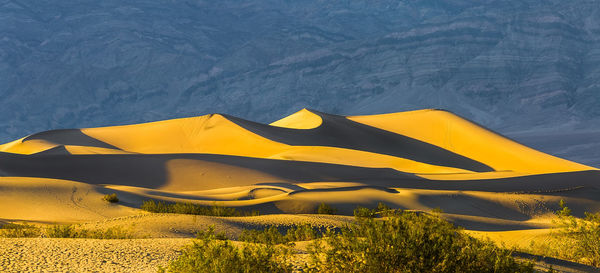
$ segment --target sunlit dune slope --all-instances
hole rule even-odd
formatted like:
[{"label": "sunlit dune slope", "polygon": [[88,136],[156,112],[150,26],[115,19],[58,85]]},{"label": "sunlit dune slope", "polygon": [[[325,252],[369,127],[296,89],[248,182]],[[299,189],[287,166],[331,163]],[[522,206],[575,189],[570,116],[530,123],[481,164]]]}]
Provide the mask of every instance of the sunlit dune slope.
[{"label": "sunlit dune slope", "polygon": [[[498,171],[509,171],[534,174],[594,170],[594,168],[555,157],[535,150],[520,144],[447,111],[429,109],[407,112],[366,116],[352,116],[347,119],[421,140],[480,162],[484,162],[489,166]],[[443,179],[439,175],[436,179]]]},{"label": "sunlit dune slope", "polygon": [[25,138],[0,146],[0,151],[22,154],[52,153],[79,154],[110,154],[129,153],[152,154],[199,153],[306,161],[380,168],[393,168],[399,171],[414,173],[465,173],[487,171],[493,170],[484,164],[420,141],[367,126],[363,126],[338,116],[329,115],[304,109],[297,113],[273,123],[273,126],[256,123],[218,114],[132,125],[84,129],[55,130],[34,134]]},{"label": "sunlit dune slope", "polygon": [[0,218],[21,221],[54,222],[74,222],[104,219],[104,218],[131,215],[135,210],[129,207],[109,204],[101,199],[107,191],[103,188],[88,184],[73,181],[42,178],[12,177],[0,177],[0,190],[2,198],[0,198]]},{"label": "sunlit dune slope", "polygon": [[379,115],[345,117],[304,109],[269,125],[254,122],[222,114],[217,114],[131,125],[82,129],[66,129],[41,132],[0,146],[0,175],[9,176],[63,179],[94,184],[109,184],[172,190],[201,190],[276,182],[297,183],[324,181],[355,181],[378,186],[441,189],[460,189],[495,191],[514,191],[551,190],[593,185],[599,175],[596,169],[548,155],[524,146],[446,111],[426,110]]},{"label": "sunlit dune slope", "polygon": [[274,126],[287,128],[294,129],[312,129],[317,127],[321,125],[323,121],[319,115],[312,112],[307,109],[303,109],[289,116],[283,118],[274,122],[270,123],[270,125]]}]

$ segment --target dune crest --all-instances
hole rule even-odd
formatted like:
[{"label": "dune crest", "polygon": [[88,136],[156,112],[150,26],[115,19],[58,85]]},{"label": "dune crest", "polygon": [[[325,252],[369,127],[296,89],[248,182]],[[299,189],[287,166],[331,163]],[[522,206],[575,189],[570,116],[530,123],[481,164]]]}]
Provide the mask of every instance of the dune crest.
[{"label": "dune crest", "polygon": [[271,123],[269,124],[272,126],[282,127],[286,128],[295,129],[313,129],[321,125],[323,121],[320,116],[312,112],[308,109],[305,108],[293,114]]},{"label": "dune crest", "polygon": [[498,171],[509,171],[534,174],[591,170],[597,169],[552,156],[527,147],[447,111],[434,109],[427,109],[407,112],[365,116],[351,116],[346,118],[360,123],[418,139],[479,161],[484,162]]},{"label": "dune crest", "polygon": [[[251,210],[258,209],[263,213],[311,213],[323,202],[331,203],[343,214],[351,214],[356,205],[373,206],[380,202],[405,209],[425,210],[441,207],[458,222],[477,229],[482,227],[495,229],[547,227],[530,222],[551,212],[553,204],[562,198],[573,203],[574,211],[582,213],[583,209],[600,210],[600,170],[545,154],[522,145],[449,112],[433,109],[368,116],[339,116],[303,109],[296,113],[270,124],[262,124],[223,114],[217,114],[129,125],[95,128],[56,130],[38,133],[0,146],[0,192],[11,202],[29,199],[35,200],[17,211],[0,210],[0,219],[23,219],[29,221],[86,221],[136,213],[143,200],[152,199],[174,202],[191,202],[208,205],[218,202],[222,205]],[[106,193],[117,193],[120,202],[109,206],[99,199]],[[44,204],[54,212],[47,214],[39,213]],[[60,217],[60,211],[69,211],[70,217]],[[45,192],[36,197],[35,191]],[[532,206],[544,209],[529,210]]]}]

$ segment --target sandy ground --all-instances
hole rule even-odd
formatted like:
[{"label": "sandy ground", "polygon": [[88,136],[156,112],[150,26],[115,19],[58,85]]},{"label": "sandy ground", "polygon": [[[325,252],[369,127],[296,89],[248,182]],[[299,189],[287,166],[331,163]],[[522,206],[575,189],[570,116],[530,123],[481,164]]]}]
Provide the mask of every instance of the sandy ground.
[{"label": "sandy ground", "polygon": [[111,219],[81,224],[82,228],[90,230],[104,230],[108,228],[115,227],[123,228],[128,231],[136,238],[193,238],[198,231],[205,230],[210,226],[214,226],[215,230],[225,233],[229,238],[234,239],[238,237],[244,229],[262,229],[271,225],[280,227],[283,229],[294,225],[309,224],[313,226],[325,228],[330,227],[339,227],[352,222],[354,218],[349,216],[333,215],[288,215],[284,214],[243,217],[219,217],[192,215],[155,213],[157,214],[145,214]]},{"label": "sandy ground", "polygon": [[0,238],[0,272],[156,272],[159,266],[165,266],[179,255],[181,249],[184,245],[189,244],[192,240],[177,238],[152,239],[101,240],[95,239],[68,239],[46,238]]},{"label": "sandy ground", "polygon": [[[31,238],[0,238],[0,266],[0,272],[152,272],[156,272],[160,266],[165,267],[180,254],[183,247],[191,243],[192,239],[180,238],[162,238],[111,240],[85,239]],[[536,260],[536,272],[546,272],[550,266],[558,272],[567,273],[598,272],[592,267],[556,259],[548,258],[521,253],[516,253],[517,257]],[[309,260],[308,254],[303,254],[308,242],[300,242],[295,246],[298,254],[294,256],[294,272],[301,272],[298,267]],[[236,245],[241,244],[235,241]]]}]

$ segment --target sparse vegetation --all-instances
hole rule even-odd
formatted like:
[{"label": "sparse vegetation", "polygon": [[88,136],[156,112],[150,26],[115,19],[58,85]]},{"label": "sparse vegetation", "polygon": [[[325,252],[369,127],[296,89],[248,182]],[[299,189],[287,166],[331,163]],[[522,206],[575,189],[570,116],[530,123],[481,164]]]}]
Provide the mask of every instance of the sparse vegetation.
[{"label": "sparse vegetation", "polygon": [[565,202],[562,198],[559,202],[559,207],[562,209],[556,212],[556,214],[560,217],[567,217],[571,216],[572,211],[571,210],[571,209],[567,207]]},{"label": "sparse vegetation", "polygon": [[282,244],[299,241],[307,241],[322,237],[319,229],[307,224],[290,227],[285,232],[281,232],[276,226],[270,226],[262,230],[244,230],[238,239],[240,241],[255,243],[269,244],[273,245],[278,244]]},{"label": "sparse vegetation", "polygon": [[436,207],[431,210],[432,213],[439,214],[443,213],[443,211],[440,207]]},{"label": "sparse vegetation", "polygon": [[0,237],[13,238],[39,237],[60,238],[81,238],[104,239],[127,239],[134,238],[134,236],[131,232],[124,228],[119,226],[93,230],[82,228],[76,225],[52,225],[47,227],[43,227],[29,224],[7,224],[0,228]]},{"label": "sparse vegetation", "polygon": [[371,209],[359,206],[353,211],[355,217],[362,218],[373,218],[379,215],[379,216],[384,217],[391,217],[397,214],[402,213],[402,211],[398,209],[393,209],[381,202],[380,201],[375,209]]},{"label": "sparse vegetation", "polygon": [[29,224],[18,224],[8,223],[0,227],[0,237],[11,238],[18,238],[39,237],[41,234],[41,230],[39,227]]},{"label": "sparse vegetation", "polygon": [[251,211],[249,212],[236,210],[235,208],[221,206],[215,203],[211,206],[207,206],[190,203],[171,203],[160,201],[156,202],[153,200],[148,200],[143,202],[141,209],[151,212],[158,213],[166,213],[189,214],[197,215],[216,216],[224,217],[243,216],[255,216],[259,215],[259,211]]},{"label": "sparse vegetation", "polygon": [[353,212],[354,216],[358,218],[372,218],[376,216],[376,210],[374,209],[370,209],[363,207],[358,206]]},{"label": "sparse vegetation", "polygon": [[357,224],[343,228],[340,232],[328,232],[322,241],[316,240],[310,251],[313,261],[314,268],[324,272],[533,272],[533,265],[529,263],[520,263],[513,258],[510,251],[499,248],[489,241],[480,241],[466,235],[449,223],[434,215],[419,214],[412,212],[403,212],[382,220],[365,217],[357,217]]},{"label": "sparse vegetation", "polygon": [[185,248],[180,256],[165,269],[161,268],[158,272],[183,272],[187,273],[198,272],[248,272],[291,272],[292,268],[288,261],[291,254],[290,249],[283,246],[279,246],[249,243],[239,246],[235,246],[230,240],[223,240],[223,234],[216,234],[213,228],[201,233],[192,245]]},{"label": "sparse vegetation", "polygon": [[75,238],[79,237],[79,234],[72,225],[55,225],[46,229],[46,233],[47,237],[54,238]]},{"label": "sparse vegetation", "polygon": [[73,225],[55,225],[46,229],[45,236],[52,238],[80,238],[103,239],[129,239],[134,238],[133,234],[129,231],[119,226],[102,229],[93,230],[81,228]]},{"label": "sparse vegetation", "polygon": [[532,243],[527,251],[540,255],[569,260],[594,266],[600,267],[600,214],[585,213],[585,218],[578,218],[572,215],[571,209],[567,207],[565,202],[562,199],[559,204],[560,208],[556,213],[558,217],[557,226],[557,230],[553,233],[551,241],[540,243]]},{"label": "sparse vegetation", "polygon": [[110,203],[114,203],[119,202],[119,200],[116,193],[111,193],[113,194],[108,194],[103,197],[102,199],[105,201],[106,201]]},{"label": "sparse vegetation", "polygon": [[317,209],[317,214],[327,214],[331,215],[335,214],[337,210],[331,206],[323,202],[323,203],[320,204]]},{"label": "sparse vegetation", "polygon": [[[516,261],[511,255],[511,251],[499,248],[489,241],[480,241],[470,237],[436,215],[431,215],[397,211],[385,219],[376,219],[365,217],[356,217],[355,223],[338,230],[330,229],[323,231],[307,225],[290,228],[284,233],[275,227],[271,226],[262,231],[245,231],[238,240],[248,242],[238,246],[215,233],[213,229],[200,233],[196,242],[184,250],[183,254],[162,272],[290,272],[292,268],[288,261],[293,253],[290,242],[298,240],[313,240],[308,249],[311,258],[309,263],[298,265],[303,272],[533,272],[533,263]],[[369,211],[376,211],[382,208]]]}]

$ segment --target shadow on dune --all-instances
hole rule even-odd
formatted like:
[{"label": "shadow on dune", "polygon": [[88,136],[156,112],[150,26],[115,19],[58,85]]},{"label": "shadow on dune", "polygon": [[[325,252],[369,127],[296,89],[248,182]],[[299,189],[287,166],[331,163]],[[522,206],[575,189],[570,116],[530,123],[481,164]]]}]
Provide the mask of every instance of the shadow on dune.
[{"label": "shadow on dune", "polygon": [[68,145],[83,146],[105,148],[120,150],[120,149],[107,143],[91,137],[85,134],[79,129],[60,129],[54,130],[46,131],[30,135],[22,141],[37,140],[42,140],[61,145]]},{"label": "shadow on dune", "polygon": [[[414,175],[386,168],[370,168],[323,163],[280,160],[209,154],[153,154],[149,155],[137,154],[70,155],[40,154],[31,156],[5,153],[0,153],[0,176],[37,177],[63,179],[93,184],[107,184],[124,185],[149,188],[159,188],[167,183],[168,177],[166,164],[169,160],[180,159],[194,160],[202,164],[202,162],[217,163],[265,173],[287,182],[303,182],[342,181],[360,182],[374,187],[427,189],[436,190],[454,190],[499,192],[550,193],[554,191],[583,187],[600,188],[600,171],[587,171],[534,175],[510,178],[478,180],[462,180],[456,181],[426,180]],[[243,172],[231,172],[232,179],[243,182],[234,186],[247,185],[277,181],[263,181],[248,176]],[[193,169],[191,177],[198,177],[198,189],[203,189],[201,182],[201,170],[196,174]],[[283,183],[287,188],[291,184]],[[229,186],[224,183],[221,187]]]},{"label": "shadow on dune", "polygon": [[523,221],[528,220],[532,217],[526,215],[512,207],[507,206],[500,202],[494,202],[488,199],[481,198],[462,194],[430,194],[425,193],[417,195],[417,203],[432,208],[442,208],[445,213],[467,215],[473,216],[490,217],[497,219],[501,219],[515,221]]},{"label": "shadow on dune", "polygon": [[494,169],[482,163],[444,149],[440,147],[415,139],[352,121],[342,116],[326,114],[310,110],[322,118],[322,123],[319,127],[311,129],[292,129],[267,125],[250,121],[227,115],[222,115],[245,129],[271,140],[291,145],[302,146],[325,146],[352,149],[394,156],[434,165],[450,167],[479,172],[485,172],[494,171]]},{"label": "shadow on dune", "polygon": [[456,225],[464,228],[469,230],[480,231],[503,231],[516,230],[531,229],[535,229],[548,228],[542,226],[526,223],[528,222],[508,221],[503,221],[485,222],[479,221],[472,219],[449,217],[444,216],[445,219]]},{"label": "shadow on dune", "polygon": [[66,149],[64,145],[60,145],[55,147],[36,153],[31,155],[34,156],[38,156],[57,155],[70,155],[71,153]]},{"label": "shadow on dune", "polygon": [[399,193],[396,189],[392,189],[384,187],[372,186],[353,186],[349,187],[341,187],[331,188],[309,189],[305,189],[299,190],[292,192],[289,193],[289,195],[292,195],[309,192],[314,193],[339,192],[352,191],[354,191],[364,189],[373,189],[382,191],[388,193],[393,193],[391,194]]},{"label": "shadow on dune", "polygon": [[[219,163],[265,173],[279,178],[283,181],[300,182],[335,181],[359,181],[377,179],[387,180],[392,179],[422,179],[414,175],[403,173],[392,169],[382,168],[368,168],[322,163],[265,159],[234,156],[199,154],[154,154],[150,155],[132,154],[72,155],[42,155],[32,156],[4,153],[0,153],[0,175],[5,176],[39,177],[71,180],[92,184],[110,184],[152,188],[159,188],[167,183],[168,176],[166,166],[168,160],[181,159],[196,160],[201,163],[206,162]],[[265,182],[253,180],[242,172],[238,173],[232,172],[230,175],[245,185],[250,185]],[[203,174],[199,170],[197,174],[192,173],[199,183]],[[198,189],[206,189],[200,183]],[[218,187],[228,187],[223,184]]]},{"label": "shadow on dune", "polygon": [[585,187],[600,188],[600,171],[591,170],[589,171],[584,171],[544,174],[523,176],[518,177],[494,179],[451,181],[430,180],[424,182],[403,181],[400,183],[404,183],[401,187],[421,188],[439,190],[452,190],[500,192],[529,193],[536,193],[541,194],[581,187]]},{"label": "shadow on dune", "polygon": [[446,190],[500,192],[517,193],[530,193],[551,195],[558,191],[566,191],[582,187],[600,189],[600,171],[590,170],[588,171],[583,171],[543,174],[505,178],[489,179],[459,180],[431,180],[391,179],[381,179],[363,180],[359,182],[375,186],[393,188],[428,189],[429,190]]}]

